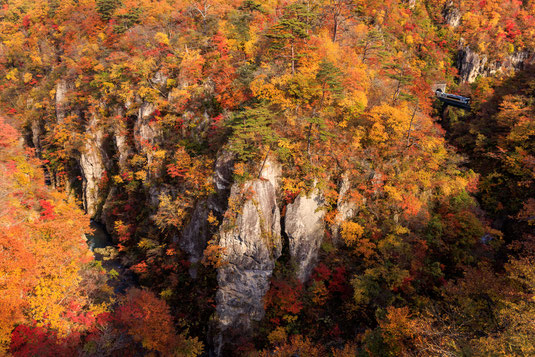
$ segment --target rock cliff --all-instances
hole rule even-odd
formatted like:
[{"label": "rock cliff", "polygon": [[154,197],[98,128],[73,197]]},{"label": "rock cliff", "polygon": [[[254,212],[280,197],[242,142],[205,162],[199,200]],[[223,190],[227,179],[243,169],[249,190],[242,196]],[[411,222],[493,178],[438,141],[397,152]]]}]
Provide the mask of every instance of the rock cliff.
[{"label": "rock cliff", "polygon": [[482,55],[474,51],[470,47],[465,47],[460,49],[458,55],[458,64],[460,79],[464,82],[473,83],[478,76],[489,76],[501,71],[518,70],[522,69],[526,64],[532,62],[534,59],[534,55],[526,51],[518,52],[512,54],[508,56],[502,61],[489,61],[486,55]]},{"label": "rock cliff", "polygon": [[461,17],[462,17],[460,10],[455,6],[453,1],[451,0],[446,3],[442,12],[442,14],[446,23],[450,26],[454,28],[458,27],[461,21]]},{"label": "rock cliff", "polygon": [[180,247],[188,256],[189,261],[193,264],[189,274],[196,278],[196,273],[195,264],[201,260],[208,241],[213,237],[207,220],[211,211],[216,217],[222,217],[227,207],[231,187],[234,161],[234,154],[224,151],[219,154],[214,167],[214,181],[215,193],[206,198],[197,202],[188,224],[184,227],[178,240]]},{"label": "rock cliff", "polygon": [[219,288],[216,296],[217,308],[217,319],[220,341],[228,328],[249,330],[253,321],[260,321],[264,315],[263,297],[269,288],[269,280],[272,274],[277,259],[281,254],[282,245],[281,239],[280,213],[276,199],[276,192],[272,182],[276,182],[277,178],[271,174],[275,171],[265,170],[261,178],[244,184],[234,184],[231,189],[229,209],[233,212],[227,212],[227,216],[222,223],[219,240],[219,245],[225,249],[224,256],[225,265],[218,269],[218,277]]},{"label": "rock cliff", "polygon": [[83,200],[84,208],[90,217],[94,217],[98,214],[99,206],[102,202],[102,195],[99,184],[105,171],[105,154],[102,150],[104,146],[104,132],[99,126],[98,120],[96,116],[92,116],[86,130],[86,137],[84,141],[81,154],[79,160],[79,164],[82,172],[83,186]]},{"label": "rock cliff", "polygon": [[322,208],[324,204],[324,200],[318,192],[315,191],[308,196],[302,194],[291,204],[287,206],[285,221],[285,231],[288,237],[290,253],[293,260],[297,268],[297,278],[303,282],[307,280],[316,263],[319,250],[324,237],[325,225],[323,220],[325,212]]},{"label": "rock cliff", "polygon": [[69,89],[68,83],[66,79],[60,79],[56,85],[56,91],[55,95],[56,103],[56,116],[57,122],[63,122],[67,114],[68,103],[67,96]]},{"label": "rock cliff", "polygon": [[357,212],[358,208],[357,204],[349,199],[349,193],[351,186],[348,172],[342,176],[342,181],[340,187],[340,191],[338,196],[337,207],[337,211],[334,222],[333,226],[331,227],[333,235],[334,240],[338,241],[340,237],[340,233],[339,232],[341,224],[348,219],[354,216]]}]

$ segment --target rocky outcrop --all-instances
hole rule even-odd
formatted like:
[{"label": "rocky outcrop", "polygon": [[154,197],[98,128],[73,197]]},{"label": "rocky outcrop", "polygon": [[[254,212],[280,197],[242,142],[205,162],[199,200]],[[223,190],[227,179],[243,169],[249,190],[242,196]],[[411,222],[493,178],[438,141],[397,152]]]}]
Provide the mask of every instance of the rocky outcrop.
[{"label": "rocky outcrop", "polygon": [[41,121],[35,120],[31,122],[31,137],[33,146],[35,149],[36,154],[39,156],[41,153],[41,140],[42,130],[40,122]]},{"label": "rocky outcrop", "polygon": [[349,176],[346,172],[342,177],[342,181],[340,186],[340,190],[337,202],[337,211],[332,229],[333,237],[334,241],[338,241],[340,237],[339,231],[342,223],[352,217],[356,214],[358,209],[357,204],[349,199],[349,191],[351,187]]},{"label": "rocky outcrop", "polygon": [[155,73],[151,81],[152,81],[153,84],[160,86],[166,86],[169,77],[161,71],[159,71]]},{"label": "rocky outcrop", "polygon": [[[136,150],[141,153],[144,153],[147,159],[147,167],[151,167],[154,160],[154,150],[151,148],[163,138],[161,131],[157,122],[151,120],[156,109],[155,104],[143,102],[138,110],[137,119],[134,125],[134,134]],[[147,173],[150,174],[149,170]]]},{"label": "rocky outcrop", "polygon": [[105,153],[102,151],[104,138],[104,132],[99,126],[97,117],[93,115],[86,130],[86,137],[81,152],[79,162],[82,173],[83,183],[82,187],[83,191],[83,200],[84,208],[90,217],[94,218],[98,213],[101,199],[100,185],[101,179],[105,171]]},{"label": "rocky outcrop", "polygon": [[217,321],[220,341],[215,343],[221,348],[226,329],[230,328],[248,331],[251,327],[252,322],[261,320],[264,315],[263,297],[269,288],[269,281],[277,259],[280,255],[282,246],[281,241],[280,213],[277,205],[275,189],[272,182],[276,182],[277,177],[269,177],[265,172],[262,179],[258,179],[247,183],[242,187],[238,183],[232,186],[230,197],[230,210],[234,210],[234,214],[227,215],[221,226],[219,241],[219,245],[224,248],[224,257],[225,265],[218,269],[218,282],[219,288],[216,295],[217,309]]},{"label": "rocky outcrop", "polygon": [[521,70],[525,65],[534,61],[534,57],[532,53],[525,51],[514,53],[508,56],[502,61],[489,61],[486,55],[481,55],[474,51],[468,47],[464,47],[459,51],[458,58],[458,64],[460,79],[464,82],[473,83],[478,76],[490,76],[496,74],[497,72]]},{"label": "rocky outcrop", "polygon": [[[262,298],[269,288],[269,282],[276,260],[281,255],[280,220],[280,213],[276,203],[274,187],[269,182],[257,180],[246,185],[245,190],[251,192],[252,196],[243,205],[231,229],[224,227],[231,222],[224,222],[219,241],[219,245],[225,249],[224,258],[225,266],[219,269],[218,274],[219,289],[217,293],[217,310],[219,322],[223,328],[227,326],[249,328],[252,320],[259,321],[264,315]],[[230,200],[235,199],[241,195],[234,187]]]},{"label": "rocky outcrop", "polygon": [[442,12],[442,14],[446,23],[453,28],[458,27],[461,21],[462,16],[460,11],[459,8],[454,5],[453,0],[452,2],[451,0],[446,3]]},{"label": "rocky outcrop", "polygon": [[127,168],[128,161],[130,154],[131,150],[127,143],[127,137],[120,131],[115,131],[115,143],[119,157],[118,163],[119,167],[123,170]]},{"label": "rocky outcrop", "polygon": [[[116,151],[118,155],[118,164],[120,169],[122,170],[126,169],[128,165],[128,161],[132,153],[132,149],[129,144],[128,139],[128,129],[124,121],[119,119],[114,122],[112,127],[113,133],[113,137]],[[125,115],[123,108],[117,110],[115,114],[116,118],[123,118]]]},{"label": "rocky outcrop", "polygon": [[55,95],[56,97],[56,118],[58,123],[63,122],[66,116],[68,104],[67,95],[69,88],[67,80],[61,78],[56,85],[56,91]]},{"label": "rocky outcrop", "polygon": [[276,161],[269,157],[264,161],[261,171],[260,178],[264,179],[269,181],[275,189],[275,191],[278,191],[279,187],[278,179],[282,176],[282,169],[280,164]]},{"label": "rocky outcrop", "polygon": [[225,201],[228,196],[233,182],[233,172],[235,156],[230,152],[224,151],[219,154],[215,164],[214,175],[214,184],[217,194],[225,198]]},{"label": "rocky outcrop", "polygon": [[487,56],[481,56],[477,53],[473,51],[468,47],[466,47],[459,51],[458,58],[458,63],[459,73],[462,81],[470,83],[474,82],[478,75],[486,73]]},{"label": "rocky outcrop", "polygon": [[287,205],[285,221],[285,231],[288,237],[289,243],[290,254],[297,267],[297,278],[303,282],[307,280],[316,263],[319,250],[323,240],[325,227],[324,220],[325,211],[321,209],[324,205],[324,200],[318,192],[315,191],[308,196],[301,195],[291,204]]},{"label": "rocky outcrop", "polygon": [[136,139],[142,139],[140,140],[136,140],[136,145],[137,149],[141,151],[143,147],[142,144],[143,144],[141,140],[145,140],[152,143],[158,136],[158,134],[154,127],[150,125],[150,118],[155,111],[155,106],[151,103],[145,103],[140,106],[138,111],[137,120],[134,127],[134,131]]},{"label": "rocky outcrop", "polygon": [[[182,231],[179,241],[179,246],[188,256],[189,261],[193,264],[197,263],[202,259],[204,250],[210,237],[210,228],[207,221],[212,207],[208,199],[201,199],[196,205],[192,214],[189,222]],[[195,271],[190,271],[190,274],[194,277],[196,277]]]},{"label": "rocky outcrop", "polygon": [[214,181],[215,193],[207,198],[199,201],[196,205],[189,222],[182,231],[178,242],[180,247],[188,256],[189,261],[193,264],[190,273],[195,279],[196,275],[195,264],[201,260],[208,241],[212,238],[212,232],[208,221],[208,217],[211,211],[216,217],[222,217],[226,209],[232,183],[232,179],[234,162],[234,154],[224,151],[219,154],[214,167]]}]

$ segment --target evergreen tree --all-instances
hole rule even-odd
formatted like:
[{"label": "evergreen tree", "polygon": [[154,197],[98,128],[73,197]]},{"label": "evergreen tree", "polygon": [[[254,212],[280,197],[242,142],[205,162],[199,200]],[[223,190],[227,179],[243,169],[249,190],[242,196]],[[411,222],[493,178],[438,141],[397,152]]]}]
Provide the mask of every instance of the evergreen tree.
[{"label": "evergreen tree", "polygon": [[309,37],[309,31],[311,27],[311,21],[315,18],[315,14],[310,10],[309,6],[302,3],[295,3],[285,8],[286,12],[285,13],[276,25],[269,29],[268,33],[266,34],[267,38],[271,40],[270,51],[274,53],[284,53],[289,50],[290,54],[286,56],[291,58],[292,73],[295,73],[295,63],[298,56],[295,48],[298,41],[306,39]]},{"label": "evergreen tree", "polygon": [[230,140],[230,149],[237,154],[240,160],[246,161],[252,159],[257,158],[260,154],[262,146],[266,145],[270,146],[277,141],[277,136],[270,126],[273,122],[273,115],[267,107],[261,104],[255,107],[248,107],[244,110],[234,115],[232,120],[228,126],[233,129],[233,134]]},{"label": "evergreen tree", "polygon": [[97,10],[101,17],[104,21],[108,21],[112,18],[114,11],[118,8],[121,3],[121,0],[97,0]]}]

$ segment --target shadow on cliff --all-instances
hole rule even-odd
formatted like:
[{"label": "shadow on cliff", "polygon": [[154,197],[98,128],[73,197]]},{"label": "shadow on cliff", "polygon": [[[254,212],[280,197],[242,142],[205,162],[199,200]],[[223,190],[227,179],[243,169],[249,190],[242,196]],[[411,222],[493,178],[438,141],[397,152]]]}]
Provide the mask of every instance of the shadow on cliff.
[{"label": "shadow on cliff", "polygon": [[[508,78],[496,81],[496,86],[492,86],[493,80],[485,79],[472,85],[473,108],[471,112],[447,108],[440,122],[446,131],[446,138],[466,159],[464,166],[480,175],[479,189],[476,197],[488,217],[492,219],[492,227],[503,232],[506,244],[521,238],[529,229],[526,223],[521,221],[516,217],[526,199],[535,195],[535,186],[533,180],[520,172],[513,170],[507,162],[516,157],[517,147],[522,146],[528,157],[535,152],[535,134],[523,131],[521,140],[510,135],[521,120],[530,120],[535,114],[535,106],[532,101],[535,94],[535,65],[526,65],[523,70],[518,71]],[[524,110],[526,117],[522,119],[517,109]],[[505,259],[506,250],[505,245],[501,256]],[[510,107],[519,103],[519,108]],[[507,109],[504,105],[505,101],[509,103]]]}]

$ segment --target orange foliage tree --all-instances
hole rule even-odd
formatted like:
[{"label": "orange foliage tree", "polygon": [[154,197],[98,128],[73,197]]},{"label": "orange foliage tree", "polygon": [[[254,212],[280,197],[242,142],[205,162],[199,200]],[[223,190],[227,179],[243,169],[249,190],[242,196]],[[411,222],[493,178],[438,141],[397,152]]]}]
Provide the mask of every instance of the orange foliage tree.
[{"label": "orange foliage tree", "polygon": [[45,186],[43,172],[39,167],[40,163],[31,152],[25,152],[20,145],[18,133],[0,117],[0,169],[2,174],[0,223],[2,227],[0,234],[0,333],[0,346],[4,352],[10,340],[11,332],[15,325],[34,322],[39,326],[49,327],[57,331],[60,338],[76,332],[84,331],[89,326],[70,313],[75,305],[79,310],[79,314],[95,315],[105,310],[105,306],[93,305],[80,291],[81,276],[79,274],[84,264],[90,261],[92,257],[84,238],[89,231],[89,218],[77,207],[75,202],[64,194],[51,192]]}]

